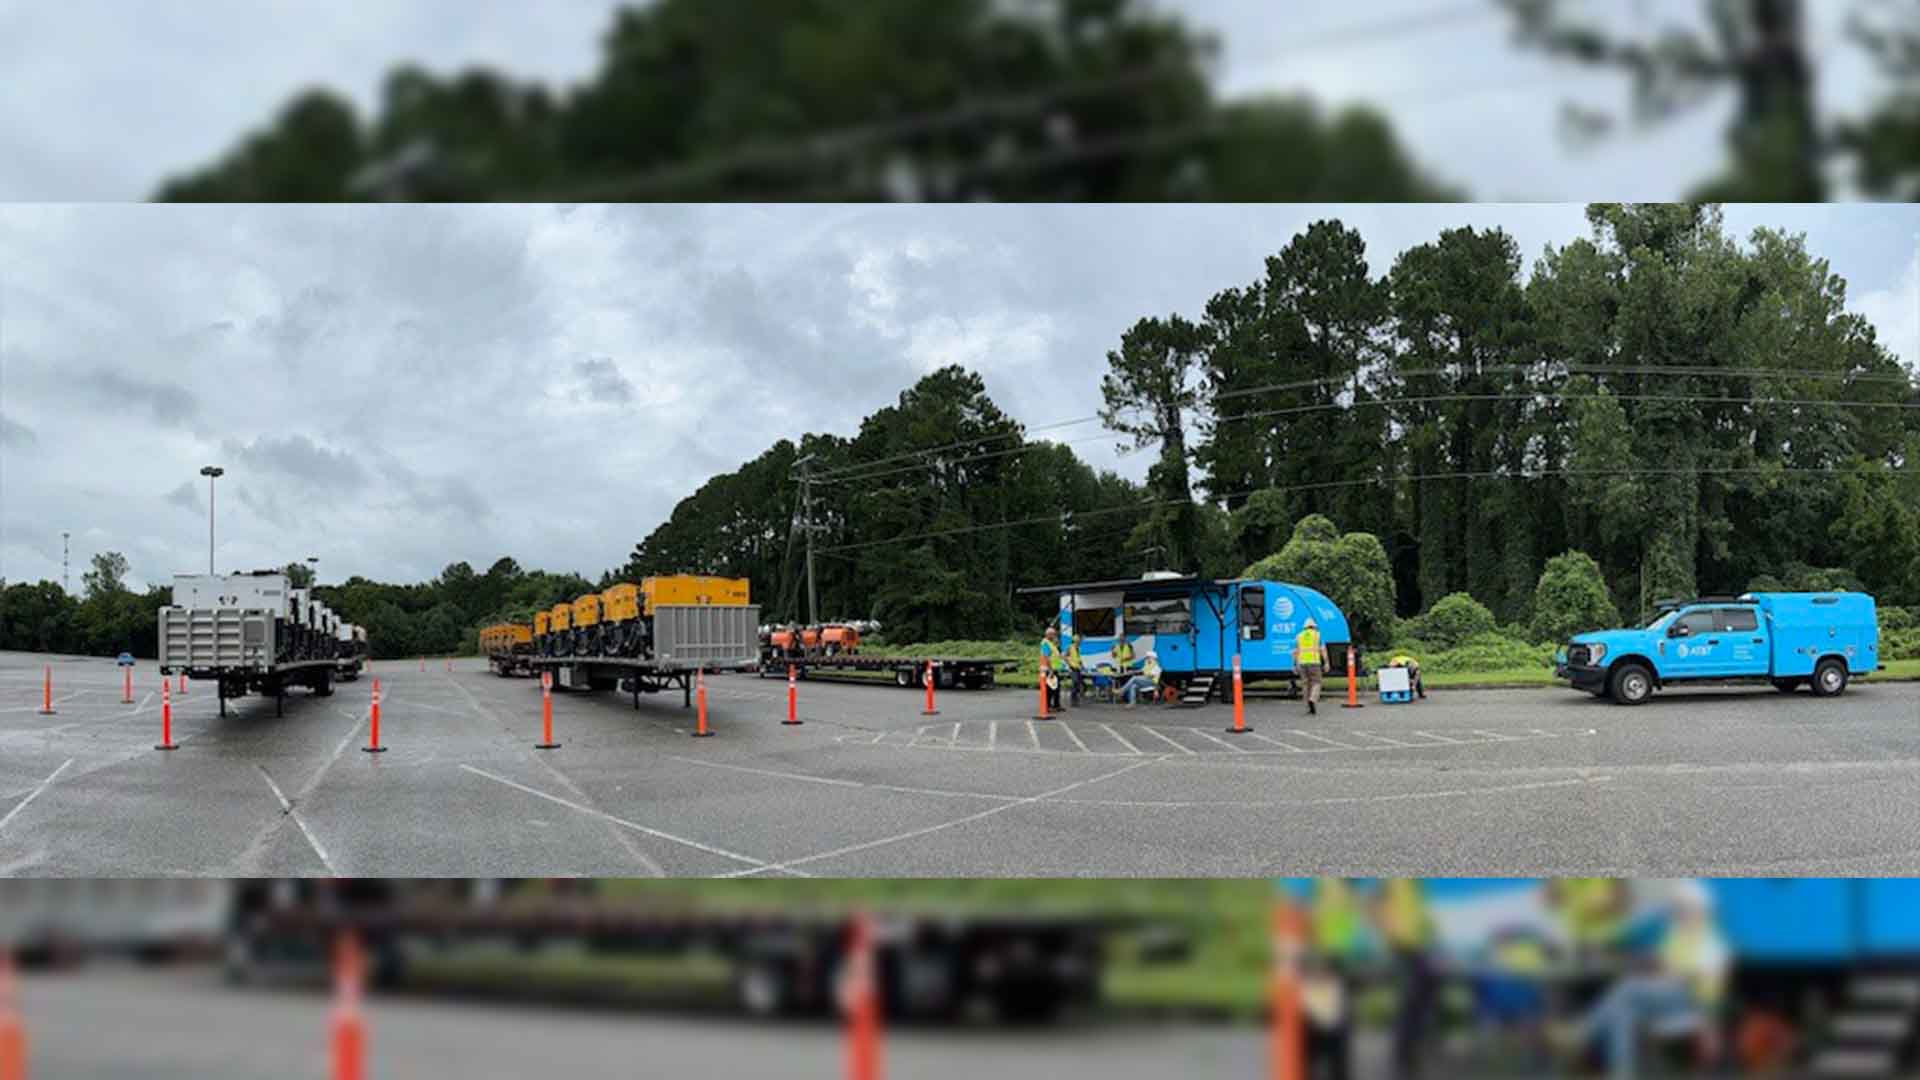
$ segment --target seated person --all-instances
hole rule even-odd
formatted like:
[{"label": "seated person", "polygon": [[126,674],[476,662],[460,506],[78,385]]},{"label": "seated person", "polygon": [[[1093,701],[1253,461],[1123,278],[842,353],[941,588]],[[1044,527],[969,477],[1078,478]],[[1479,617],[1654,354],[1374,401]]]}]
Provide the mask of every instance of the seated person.
[{"label": "seated person", "polygon": [[1127,680],[1121,687],[1119,692],[1126,702],[1127,708],[1133,708],[1137,694],[1144,692],[1149,695],[1150,699],[1158,694],[1161,676],[1161,669],[1155,653],[1147,652],[1143,659],[1141,672]]},{"label": "seated person", "polygon": [[1649,971],[1623,975],[1569,1034],[1571,1042],[1582,1048],[1597,1040],[1602,1044],[1612,1076],[1636,1076],[1636,1059],[1642,1035],[1691,1034],[1695,1039],[1702,1058],[1710,1062],[1719,1058],[1719,1011],[1731,962],[1730,951],[1710,916],[1710,900],[1703,885],[1689,881],[1673,902],[1669,918]]}]

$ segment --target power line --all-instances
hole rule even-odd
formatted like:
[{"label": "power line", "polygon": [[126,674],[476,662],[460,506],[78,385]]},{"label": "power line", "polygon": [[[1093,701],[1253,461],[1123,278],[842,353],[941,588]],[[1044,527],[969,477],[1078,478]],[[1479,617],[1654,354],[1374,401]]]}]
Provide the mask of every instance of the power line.
[{"label": "power line", "polygon": [[1057,512],[1022,519],[982,524],[821,548],[822,554],[835,554],[893,544],[907,543],[1057,521],[1070,524],[1081,518],[1151,510],[1167,506],[1192,505],[1247,497],[1262,491],[1294,492],[1381,484],[1459,479],[1539,480],[1557,476],[1566,477],[1624,475],[1628,476],[1778,474],[1823,474],[1844,473],[1907,474],[1920,472],[1914,468],[1884,469],[1876,467],[1804,467],[1767,465],[1757,466],[1580,469],[1558,468],[1515,471],[1493,470],[1456,471],[1359,478],[1288,485],[1272,485],[1244,491],[1173,499],[1159,499],[1121,506]]}]

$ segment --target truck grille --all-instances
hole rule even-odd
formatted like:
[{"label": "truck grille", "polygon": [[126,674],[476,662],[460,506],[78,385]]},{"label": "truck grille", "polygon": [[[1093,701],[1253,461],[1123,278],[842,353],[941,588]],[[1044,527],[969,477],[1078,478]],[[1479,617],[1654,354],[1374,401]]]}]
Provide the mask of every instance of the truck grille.
[{"label": "truck grille", "polygon": [[1588,646],[1579,644],[1570,644],[1566,653],[1568,665],[1585,666],[1590,663],[1590,651]]}]

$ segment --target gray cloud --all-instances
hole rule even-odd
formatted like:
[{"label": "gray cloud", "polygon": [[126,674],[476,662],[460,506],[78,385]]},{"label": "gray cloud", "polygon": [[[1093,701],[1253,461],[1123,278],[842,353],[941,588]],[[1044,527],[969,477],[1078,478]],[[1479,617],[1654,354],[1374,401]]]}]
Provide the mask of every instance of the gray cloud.
[{"label": "gray cloud", "polygon": [[37,441],[37,437],[32,429],[0,413],[0,446],[12,447],[18,449],[31,448]]},{"label": "gray cloud", "polygon": [[236,463],[228,471],[250,468],[330,491],[344,490],[363,483],[367,473],[349,451],[323,448],[301,433],[285,436],[261,436],[244,445],[230,439],[223,443],[223,452]]},{"label": "gray cloud", "polygon": [[635,397],[634,386],[611,359],[603,356],[581,360],[574,365],[573,372],[581,384],[582,395],[586,400],[609,404],[623,405],[631,403]]},{"label": "gray cloud", "polygon": [[205,513],[205,506],[200,497],[200,487],[192,481],[184,481],[163,497],[165,502],[198,515]]},{"label": "gray cloud", "polygon": [[110,369],[99,369],[82,376],[82,383],[91,390],[96,401],[104,405],[119,407],[134,405],[144,408],[154,421],[165,426],[187,426],[194,421],[198,413],[198,405],[193,394],[183,387],[172,383],[143,379]]}]

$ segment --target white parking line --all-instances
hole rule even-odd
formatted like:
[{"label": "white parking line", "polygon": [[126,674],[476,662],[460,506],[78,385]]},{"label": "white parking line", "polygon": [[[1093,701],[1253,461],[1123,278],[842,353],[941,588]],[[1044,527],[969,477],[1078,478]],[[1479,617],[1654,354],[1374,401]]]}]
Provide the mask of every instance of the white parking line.
[{"label": "white parking line", "polygon": [[669,760],[715,769],[761,775],[823,785],[921,795],[956,798],[970,798],[1001,802],[1020,801],[1021,796],[943,789],[931,789],[879,783],[872,783],[777,770],[764,769],[669,755]]},{"label": "white parking line", "polygon": [[4,817],[0,817],[0,831],[2,831],[65,772],[73,763],[74,759],[69,758],[50,774],[19,803],[14,806]]},{"label": "white parking line", "polygon": [[1192,733],[1218,744],[1235,753],[1246,753],[1244,749],[1214,735],[1196,728],[1188,728]]},{"label": "white parking line", "polygon": [[1036,795],[1022,798],[959,818],[906,832],[770,865],[763,865],[751,871],[738,871],[722,876],[735,877],[754,875],[765,872],[793,872],[796,867],[819,861],[846,856],[913,839],[1001,814],[1018,807],[1044,801],[1086,786],[1116,777],[1159,761],[1162,757],[1152,757]]},{"label": "white parking line", "polygon": [[1310,732],[1298,729],[1282,729],[1287,733],[1294,734],[1319,741],[1340,749],[1353,750],[1363,749],[1363,748],[1344,743]]},{"label": "white parking line", "polygon": [[989,721],[989,736],[987,745],[989,749],[993,749],[997,746],[998,720]]},{"label": "white parking line", "polygon": [[1034,750],[1040,750],[1040,744],[1035,726],[1035,721],[1029,719],[1026,723],[1027,731]]},{"label": "white parking line", "polygon": [[1132,754],[1138,754],[1142,753],[1135,745],[1119,734],[1116,730],[1106,723],[1102,723],[1098,725],[1123,746]]},{"label": "white parking line", "polygon": [[1248,733],[1254,738],[1294,753],[1304,753],[1308,751],[1257,732]]},{"label": "white parking line", "polygon": [[957,721],[951,725],[952,730],[948,740],[949,745],[957,745],[959,736],[961,729],[961,723]]},{"label": "white parking line", "polygon": [[1082,753],[1090,752],[1088,747],[1074,731],[1070,725],[1063,722],[1059,727],[1078,748]]},{"label": "white parking line", "polygon": [[1422,744],[1410,743],[1364,731],[1355,730],[1350,734],[1374,740],[1386,745],[1398,747],[1414,747]]},{"label": "white parking line", "polygon": [[[647,827],[551,794],[463,763],[461,769],[534,796],[576,811],[643,834],[753,867],[757,871],[780,871],[795,873],[783,866],[776,866],[765,861]],[[797,872],[795,876],[810,876]]]},{"label": "white parking line", "polygon": [[1418,730],[1412,733],[1432,739],[1441,744],[1464,745],[1468,744],[1468,741],[1436,735],[1428,731]]},{"label": "white parking line", "polygon": [[1137,725],[1145,732],[1157,738],[1184,753],[1191,755],[1197,752],[1177,741],[1170,738],[1151,727],[1144,725]]},{"label": "white parking line", "polygon": [[265,768],[257,765],[259,771],[283,808],[283,814],[293,820],[299,830],[330,875],[336,877],[340,875],[323,847]]}]

